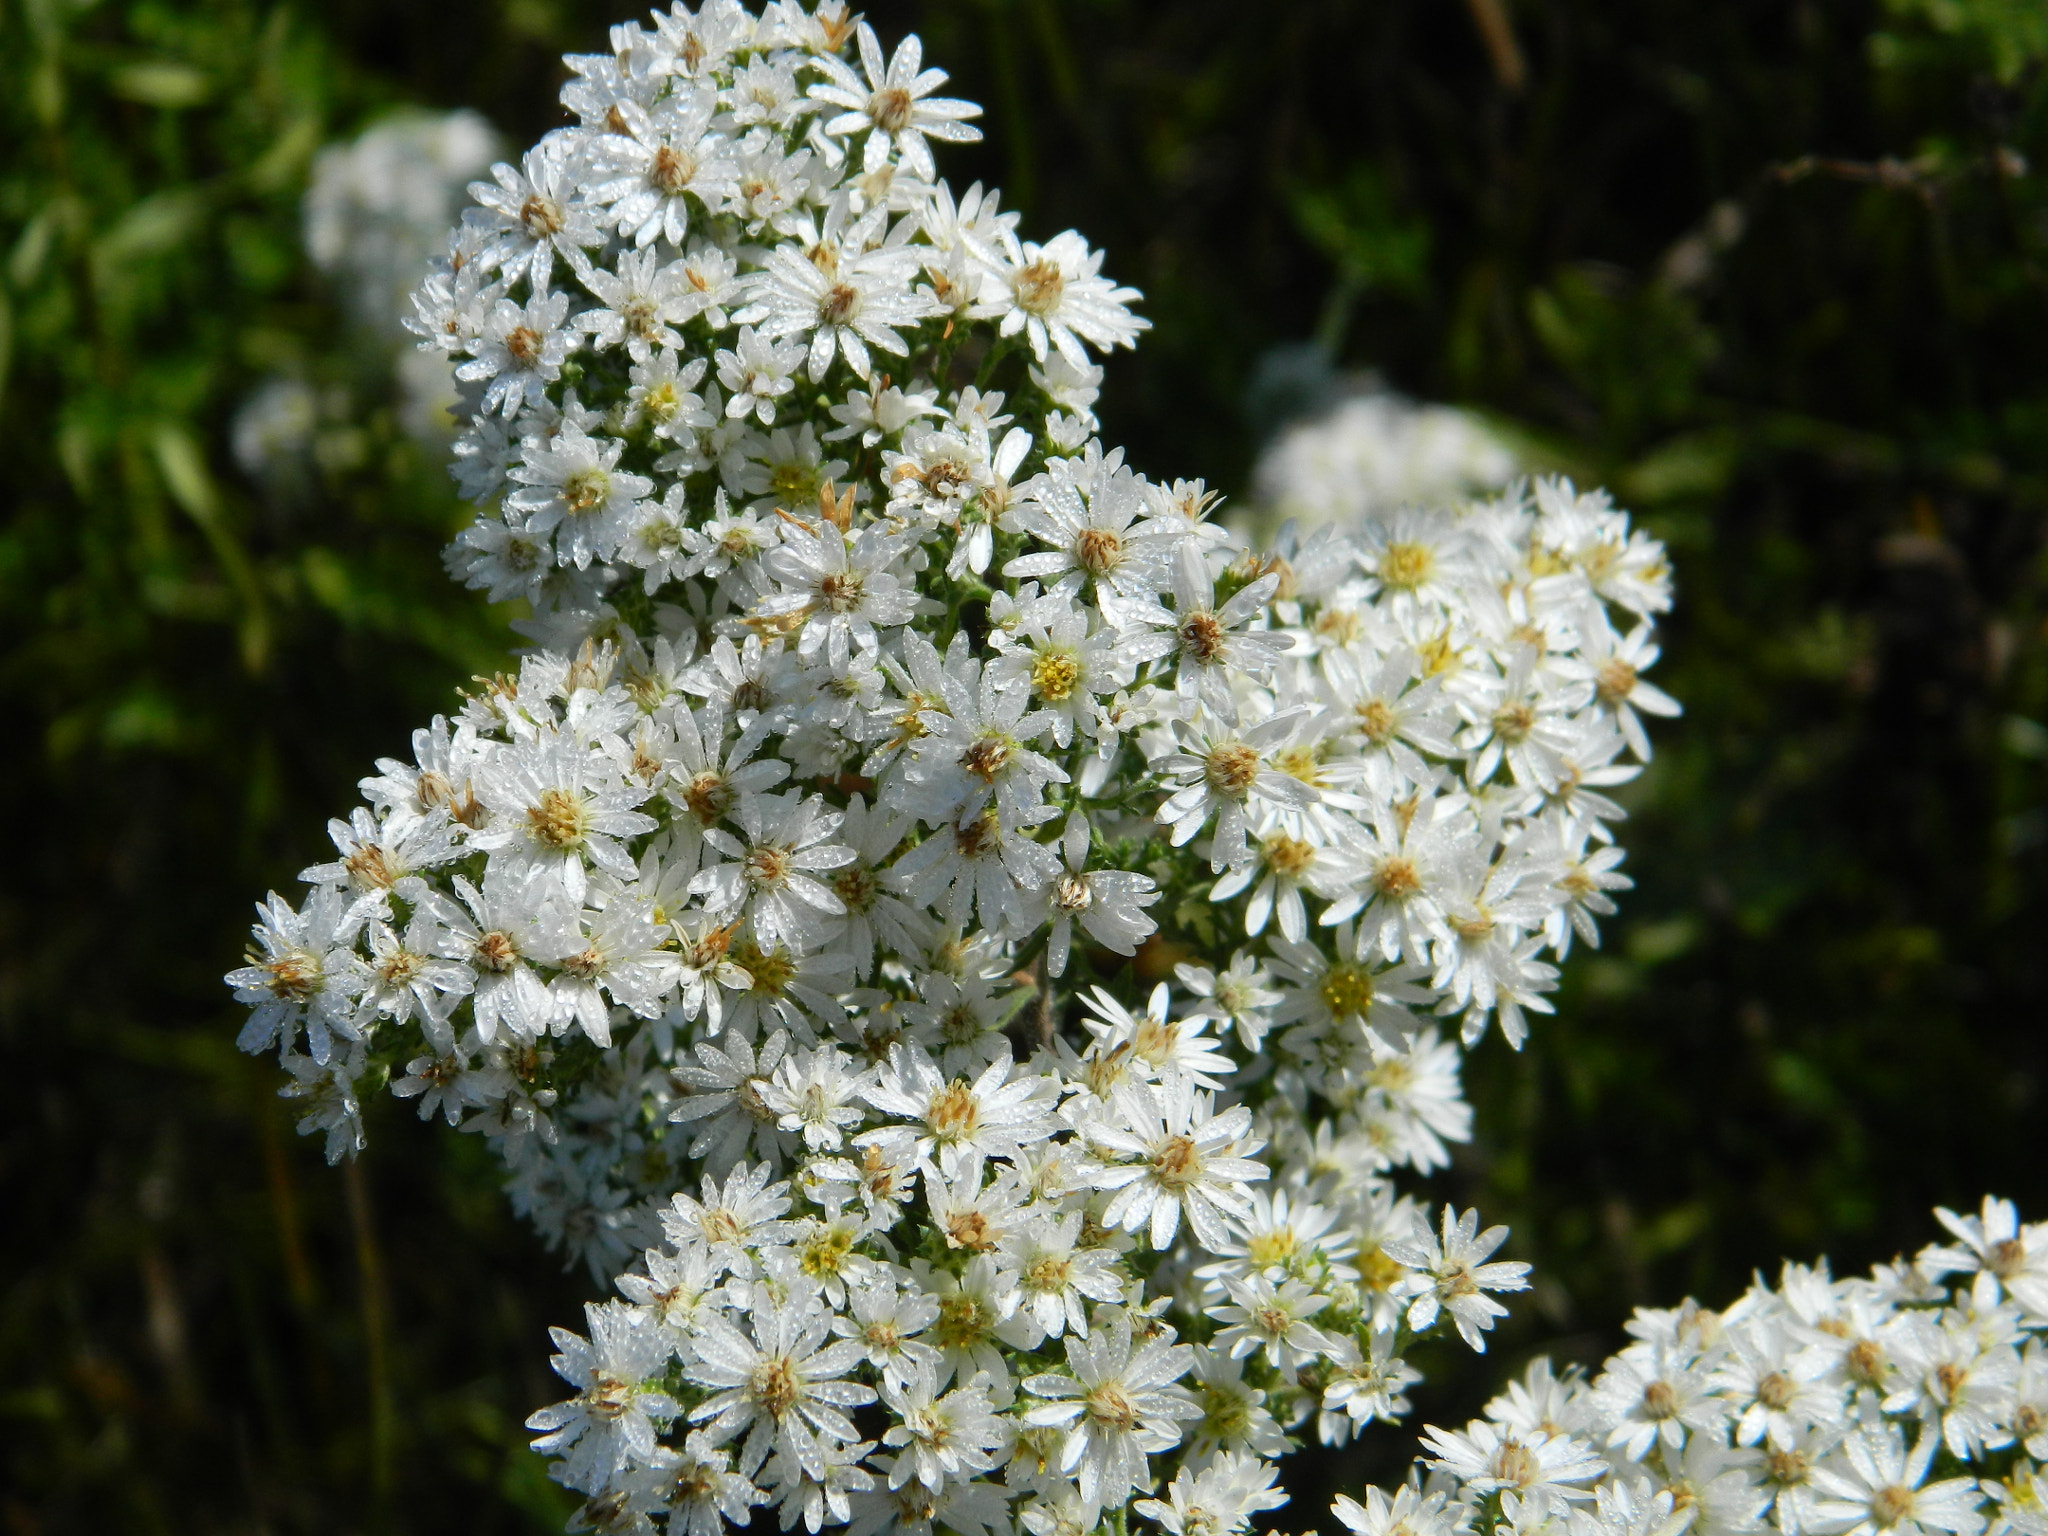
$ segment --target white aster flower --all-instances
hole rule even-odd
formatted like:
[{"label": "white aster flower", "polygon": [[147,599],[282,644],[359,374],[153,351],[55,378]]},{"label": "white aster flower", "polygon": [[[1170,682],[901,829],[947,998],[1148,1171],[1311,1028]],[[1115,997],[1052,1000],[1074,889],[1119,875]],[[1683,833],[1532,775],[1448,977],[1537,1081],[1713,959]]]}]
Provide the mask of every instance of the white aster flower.
[{"label": "white aster flower", "polygon": [[1042,1373],[1025,1379],[1024,1390],[1046,1401],[1024,1411],[1024,1424],[1065,1427],[1067,1434],[1059,1469],[1074,1476],[1082,1504],[1094,1510],[1149,1482],[1147,1456],[1176,1445],[1181,1437],[1180,1422],[1197,1417],[1200,1411],[1186,1390],[1174,1385],[1193,1365],[1193,1348],[1156,1337],[1136,1344],[1129,1316],[1121,1315],[1088,1337],[1070,1335],[1065,1342],[1068,1371]]},{"label": "white aster flower", "polygon": [[963,144],[980,140],[981,132],[962,121],[980,115],[980,108],[971,102],[931,95],[949,78],[943,70],[922,68],[922,45],[915,35],[906,37],[886,63],[873,29],[863,22],[857,32],[862,74],[828,53],[816,60],[826,79],[809,87],[811,98],[845,109],[824,123],[825,132],[836,135],[867,133],[863,164],[871,171],[886,163],[892,150],[913,175],[927,182],[937,178],[927,139]]},{"label": "white aster flower", "polygon": [[844,1410],[875,1401],[875,1390],[842,1378],[863,1357],[860,1345],[847,1339],[830,1344],[829,1316],[814,1295],[799,1285],[780,1299],[765,1284],[755,1285],[737,1322],[720,1316],[706,1317],[689,1343],[684,1376],[715,1394],[689,1412],[690,1422],[703,1424],[712,1443],[723,1443],[746,1431],[738,1466],[750,1476],[773,1451],[788,1457],[813,1477],[822,1477],[835,1449],[859,1438]]},{"label": "white aster flower", "polygon": [[1135,1231],[1148,1226],[1152,1248],[1163,1251],[1170,1245],[1184,1212],[1196,1240],[1209,1247],[1224,1240],[1227,1219],[1244,1217],[1250,1206],[1249,1183],[1267,1178],[1267,1168],[1249,1157],[1261,1144],[1251,1133],[1251,1112],[1242,1105],[1217,1113],[1213,1094],[1198,1091],[1189,1079],[1173,1073],[1157,1084],[1127,1083],[1119,1086],[1113,1099],[1115,1119],[1089,1127],[1089,1138],[1110,1154],[1139,1160],[1109,1163],[1095,1175],[1096,1188],[1117,1191],[1103,1212],[1103,1224]]},{"label": "white aster flower", "polygon": [[1507,1309],[1487,1296],[1487,1291],[1516,1291],[1528,1288],[1528,1264],[1517,1262],[1484,1262],[1508,1236],[1507,1227],[1497,1226],[1479,1232],[1477,1210],[1469,1210],[1460,1218],[1448,1204],[1443,1209],[1440,1234],[1433,1232],[1418,1219],[1411,1240],[1383,1242],[1383,1249],[1398,1262],[1418,1273],[1395,1284],[1394,1294],[1414,1297],[1408,1311],[1408,1326],[1418,1332],[1432,1325],[1441,1309],[1449,1311],[1461,1337],[1473,1350],[1484,1352],[1483,1332]]},{"label": "white aster flower", "polygon": [[559,1352],[550,1362],[558,1374],[580,1393],[576,1398],[535,1412],[526,1422],[528,1428],[543,1432],[533,1445],[543,1452],[564,1452],[565,1473],[574,1486],[593,1487],[633,1464],[650,1465],[657,1460],[656,1425],[676,1418],[681,1409],[655,1382],[671,1354],[672,1338],[642,1309],[615,1301],[585,1306],[589,1338],[558,1328],[550,1330]]}]

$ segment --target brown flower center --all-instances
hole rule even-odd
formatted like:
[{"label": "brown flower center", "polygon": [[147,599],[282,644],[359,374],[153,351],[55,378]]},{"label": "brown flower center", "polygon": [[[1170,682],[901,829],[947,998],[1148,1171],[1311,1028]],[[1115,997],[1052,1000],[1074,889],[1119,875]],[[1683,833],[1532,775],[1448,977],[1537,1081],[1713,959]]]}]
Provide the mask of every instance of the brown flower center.
[{"label": "brown flower center", "polygon": [[1088,527],[1081,529],[1076,539],[1075,558],[1082,569],[1091,575],[1100,576],[1112,572],[1122,563],[1124,556],[1124,544],[1121,534],[1111,529]]},{"label": "brown flower center", "polygon": [[1026,265],[1013,275],[1012,284],[1019,306],[1030,313],[1045,316],[1059,307],[1064,291],[1065,279],[1057,263],[1041,258]]},{"label": "brown flower center", "polygon": [[800,1393],[800,1381],[792,1359],[786,1355],[761,1362],[754,1368],[750,1384],[755,1400],[766,1414],[779,1419],[793,1409]]},{"label": "brown flower center", "polygon": [[697,174],[699,167],[695,158],[686,152],[669,145],[661,145],[654,153],[649,172],[649,181],[665,196],[673,197],[687,190]]},{"label": "brown flower center", "polygon": [[267,988],[280,1000],[295,1003],[307,1002],[319,992],[323,978],[323,969],[318,959],[308,952],[294,949],[262,965],[268,976]]},{"label": "brown flower center", "polygon": [[876,129],[884,133],[893,135],[903,130],[911,121],[915,103],[909,91],[901,87],[889,87],[873,93],[868,104],[868,114]]},{"label": "brown flower center", "polygon": [[535,840],[554,850],[567,851],[581,846],[589,829],[589,811],[582,798],[573,792],[559,788],[550,788],[543,791],[527,813],[530,832]]},{"label": "brown flower center", "polygon": [[939,1141],[955,1142],[972,1136],[979,1123],[978,1099],[964,1079],[957,1079],[933,1093],[927,1107],[926,1122]]},{"label": "brown flower center", "polygon": [[588,514],[603,507],[610,497],[610,475],[601,468],[590,467],[576,470],[566,477],[562,486],[561,497],[568,512],[572,515]]},{"label": "brown flower center", "polygon": [[538,194],[533,194],[526,199],[520,210],[519,221],[529,237],[537,241],[543,240],[559,232],[565,227],[566,218],[559,204]]},{"label": "brown flower center", "polygon": [[1175,1135],[1167,1138],[1152,1155],[1151,1162],[1156,1182],[1165,1189],[1176,1193],[1201,1179],[1202,1161],[1195,1141],[1184,1135]]},{"label": "brown flower center", "polygon": [[1178,637],[1183,654],[1204,665],[1213,664],[1221,655],[1228,640],[1228,631],[1213,613],[1198,610],[1181,621],[1178,627]]},{"label": "brown flower center", "polygon": [[1213,748],[1205,761],[1205,774],[1211,787],[1232,798],[1241,799],[1248,793],[1259,771],[1259,757],[1254,749],[1242,743],[1232,742]]},{"label": "brown flower center", "polygon": [[999,732],[991,732],[974,739],[963,752],[960,761],[964,771],[986,784],[995,781],[1011,763],[1018,745],[1014,738]]}]

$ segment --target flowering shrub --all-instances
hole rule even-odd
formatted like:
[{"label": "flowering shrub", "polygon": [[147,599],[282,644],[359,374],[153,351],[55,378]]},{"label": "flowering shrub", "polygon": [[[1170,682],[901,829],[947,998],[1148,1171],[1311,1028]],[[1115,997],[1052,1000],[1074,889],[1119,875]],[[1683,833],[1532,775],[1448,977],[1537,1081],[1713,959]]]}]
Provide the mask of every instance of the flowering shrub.
[{"label": "flowering shrub", "polygon": [[1246,549],[1201,483],[1148,481],[1096,438],[1097,353],[1132,343],[1144,325],[1077,233],[1028,242],[991,192],[939,182],[928,143],[975,136],[912,37],[890,54],[839,6],[713,4],[614,29],[610,54],[574,59],[564,101],[578,121],[493,173],[415,301],[414,331],[453,359],[465,393],[455,475],[482,510],[448,556],[459,578],[527,607],[532,652],[381,764],[299,906],[268,898],[238,988],[248,1050],[275,1049],[333,1158],[363,1146],[361,1095],[379,1084],[497,1147],[518,1209],[623,1298],[589,1307],[588,1337],[558,1331],[556,1367],[577,1395],[531,1420],[593,1527],[709,1533],[765,1502],[810,1529],[1080,1532],[1133,1506],[1179,1532],[1219,1499],[1272,1508],[1273,1458],[1310,1425],[1326,1443],[1405,1411],[1412,1338],[1452,1328],[1475,1350],[1527,1267],[1489,1260],[1507,1234],[1447,1208],[1432,1226],[1392,1173],[1428,1174],[1469,1131],[1458,1057],[1494,1023],[1518,1045],[1576,934],[1591,943],[1622,886],[1609,797],[1650,752],[1638,712],[1676,709],[1641,677],[1670,591],[1663,551],[1603,498],[1551,481],[1491,501]]},{"label": "flowering shrub", "polygon": [[1936,1213],[1953,1240],[1859,1278],[1833,1280],[1826,1265],[1784,1265],[1776,1289],[1759,1281],[1728,1309],[1638,1310],[1628,1330],[1636,1340],[1589,1379],[1539,1360],[1463,1432],[1428,1430],[1429,1490],[1369,1491],[1367,1505],[1341,1497],[1336,1512],[1361,1536],[1555,1532],[1560,1536],[1723,1536],[1774,1529],[1790,1536],[1921,1536],[1927,1532],[2038,1536],[2048,1528],[2048,1339],[2048,1224],[2022,1224],[2011,1202],[1985,1197],[1979,1216]]}]

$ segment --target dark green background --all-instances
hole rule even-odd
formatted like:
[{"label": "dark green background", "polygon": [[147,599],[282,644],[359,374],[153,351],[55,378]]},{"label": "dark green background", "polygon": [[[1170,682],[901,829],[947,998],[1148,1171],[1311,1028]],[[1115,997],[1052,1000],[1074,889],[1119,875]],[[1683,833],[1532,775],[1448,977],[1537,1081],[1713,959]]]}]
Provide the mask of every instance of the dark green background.
[{"label": "dark green background", "polygon": [[[1145,295],[1155,331],[1112,366],[1103,415],[1142,469],[1243,490],[1259,434],[1287,404],[1266,354],[1320,336],[1335,363],[1495,413],[1543,462],[1611,487],[1674,548],[1680,592],[1660,681],[1688,705],[1630,798],[1631,894],[1602,954],[1575,954],[1558,1007],[1519,1058],[1490,1040],[1470,1069],[1481,1136],[1442,1186],[1507,1222],[1540,1279],[1486,1360],[1438,1359],[1421,1417],[1471,1413],[1497,1372],[1542,1343],[1597,1359],[1636,1302],[1724,1301],[1781,1253],[1861,1265],[1924,1240],[1928,1205],[2003,1191],[2048,1216],[2040,1127],[2047,762],[2041,527],[2048,500],[2048,13],[2032,0],[1508,0],[1516,67],[1459,0],[1305,3],[934,0],[869,8],[888,36],[913,28],[987,114],[988,142],[944,159],[950,178],[995,180],[1037,234],[1078,226]],[[543,0],[289,4],[0,1],[1,698],[7,735],[0,957],[0,1521],[8,1532],[553,1530],[566,1503],[520,1446],[517,1421],[550,1396],[543,1333],[587,1293],[507,1217],[479,1144],[379,1105],[369,1158],[345,1175],[292,1135],[272,1064],[238,1058],[220,975],[238,956],[250,900],[318,855],[358,776],[502,653],[502,622],[440,576],[437,547],[461,518],[437,463],[393,429],[380,378],[298,250],[298,206],[312,150],[397,104],[475,105],[521,144],[551,125],[560,51],[601,47],[610,5]],[[310,493],[284,505],[242,479],[225,447],[234,405],[281,367],[341,399]],[[1341,1464],[1302,1469],[1286,1528],[1315,1521],[1320,1479],[1392,1468],[1413,1442],[1393,1429]]]}]

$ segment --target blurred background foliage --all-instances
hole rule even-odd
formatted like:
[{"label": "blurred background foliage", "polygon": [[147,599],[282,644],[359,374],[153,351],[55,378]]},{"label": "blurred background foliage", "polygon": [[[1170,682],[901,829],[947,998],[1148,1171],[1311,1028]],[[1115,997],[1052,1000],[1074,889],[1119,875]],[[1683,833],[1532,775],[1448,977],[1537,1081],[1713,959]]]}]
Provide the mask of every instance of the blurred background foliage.
[{"label": "blurred background foliage", "polygon": [[[885,35],[913,29],[987,112],[988,139],[944,167],[998,183],[1038,233],[1078,226],[1146,296],[1155,331],[1111,370],[1104,417],[1139,467],[1243,491],[1261,439],[1350,369],[1481,410],[1534,462],[1608,485],[1675,549],[1681,590],[1659,681],[1688,705],[1631,795],[1632,896],[1519,1058],[1490,1041],[1471,1068],[1480,1135],[1446,1186],[1505,1222],[1541,1281],[1485,1362],[1439,1361],[1418,1417],[1467,1415],[1518,1351],[1598,1358],[1634,1303],[1726,1299],[1782,1253],[1862,1266],[1925,1239],[1928,1206],[2000,1191],[2048,1213],[2041,1143],[2048,862],[2048,365],[2048,13],[2034,0],[1273,0],[888,0],[868,10]],[[356,328],[302,251],[300,203],[315,150],[401,106],[474,107],[519,145],[555,122],[556,54],[602,47],[614,0],[97,0],[0,0],[0,367],[7,431],[0,615],[12,877],[0,883],[0,1061],[14,1094],[0,1130],[0,1519],[9,1531],[555,1530],[567,1505],[521,1448],[518,1420],[549,1396],[542,1325],[574,1321],[584,1289],[508,1219],[478,1144],[384,1109],[363,1164],[334,1173],[293,1132],[270,1063],[239,1058],[220,974],[239,954],[249,900],[316,857],[359,775],[505,651],[504,621],[441,577],[437,549],[461,517],[435,451],[397,419],[387,342]],[[237,408],[278,377],[300,385],[313,427],[289,488],[244,473],[231,446]],[[1321,1480],[1394,1468],[1413,1444],[1399,1429],[1298,1477],[1287,1527],[1313,1523]]]}]

